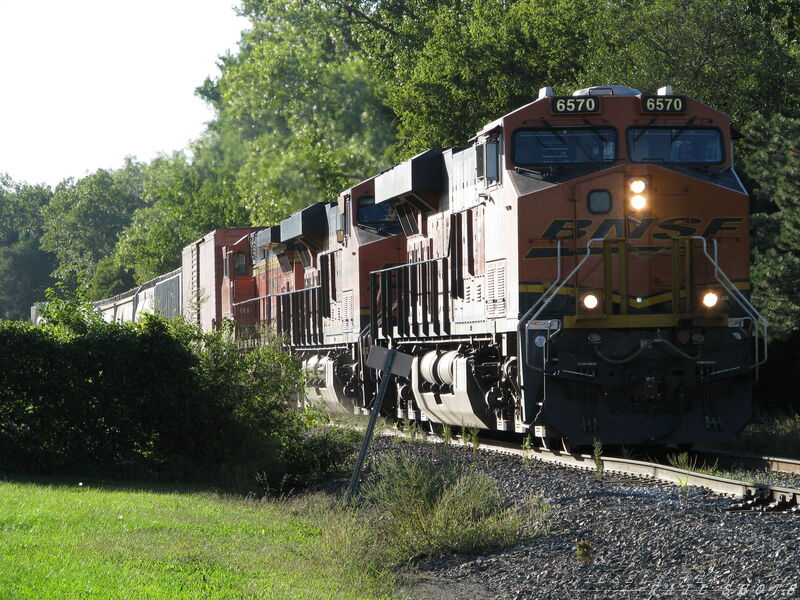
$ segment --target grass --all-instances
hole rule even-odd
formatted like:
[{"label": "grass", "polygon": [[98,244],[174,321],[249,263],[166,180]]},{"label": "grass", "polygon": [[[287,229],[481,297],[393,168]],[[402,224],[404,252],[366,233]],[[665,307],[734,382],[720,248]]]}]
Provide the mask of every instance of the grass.
[{"label": "grass", "polygon": [[455,459],[436,464],[403,451],[375,460],[361,496],[348,502],[320,492],[281,500],[258,500],[186,489],[115,487],[41,479],[34,481],[0,480],[0,600],[55,599],[209,600],[308,599],[388,599],[397,597],[397,574],[415,558],[450,553],[468,553],[509,545],[544,533],[549,507],[535,498],[522,505],[510,505],[494,479]]},{"label": "grass", "polygon": [[332,599],[391,598],[392,577],[365,570],[342,556],[350,544],[358,543],[358,525],[350,514],[335,510],[324,501],[303,506],[287,502],[255,501],[200,492],[183,493],[99,488],[92,485],[0,482],[0,597],[4,599],[60,599],[129,598],[138,600],[161,599]]},{"label": "grass", "polygon": [[687,452],[672,454],[667,455],[667,460],[670,465],[675,468],[711,475],[715,475],[719,473],[717,460],[713,465],[699,464],[697,456],[691,455]]}]

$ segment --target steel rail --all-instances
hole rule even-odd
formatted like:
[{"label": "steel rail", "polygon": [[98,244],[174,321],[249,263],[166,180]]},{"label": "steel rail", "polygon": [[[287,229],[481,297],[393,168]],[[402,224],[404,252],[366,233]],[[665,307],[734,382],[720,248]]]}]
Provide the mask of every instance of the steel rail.
[{"label": "steel rail", "polygon": [[705,448],[700,448],[690,453],[706,461],[719,460],[720,464],[727,466],[739,467],[749,469],[763,470],[794,475],[800,475],[800,460],[793,459],[727,451],[714,450]]},{"label": "steel rail", "polygon": [[[606,456],[601,457],[604,472],[659,481],[674,485],[703,487],[718,495],[746,500],[750,499],[757,500],[753,508],[771,506],[770,510],[780,510],[797,509],[800,504],[800,489],[743,481],[701,473],[652,462]],[[493,440],[488,443],[480,442],[479,448],[495,452],[520,456],[524,458],[552,464],[585,470],[597,470],[597,465],[594,456],[586,454],[572,454],[559,451],[553,451],[538,447],[523,448],[518,444]],[[452,440],[453,445],[470,446],[464,440],[456,438]],[[390,430],[388,434],[402,437],[411,437],[396,430]],[[439,438],[433,440],[441,442]]]}]

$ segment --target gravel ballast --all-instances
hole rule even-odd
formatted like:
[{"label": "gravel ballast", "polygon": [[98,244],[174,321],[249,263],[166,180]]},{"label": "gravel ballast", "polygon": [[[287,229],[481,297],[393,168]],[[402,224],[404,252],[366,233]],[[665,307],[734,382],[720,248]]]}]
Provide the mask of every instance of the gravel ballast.
[{"label": "gravel ballast", "polygon": [[[386,437],[375,439],[371,455],[406,450],[437,461],[450,452],[492,476],[513,503],[537,495],[551,505],[547,534],[510,548],[492,551],[480,556],[444,556],[420,560],[408,587],[416,598],[493,598],[505,600],[625,599],[672,598],[715,599],[740,598],[800,598],[800,514],[733,512],[725,510],[733,502],[696,488],[684,488],[605,475],[601,481],[592,474],[507,455],[436,444],[400,441]],[[591,556],[580,561],[575,551],[578,540],[587,541]]]}]

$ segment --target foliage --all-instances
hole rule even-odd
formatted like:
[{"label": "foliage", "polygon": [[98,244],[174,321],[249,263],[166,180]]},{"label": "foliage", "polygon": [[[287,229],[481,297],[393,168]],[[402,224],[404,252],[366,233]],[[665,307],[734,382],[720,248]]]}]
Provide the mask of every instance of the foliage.
[{"label": "foliage", "polygon": [[43,234],[41,238],[41,248],[54,254],[58,264],[53,274],[65,281],[80,271],[91,277],[99,260],[112,252],[120,234],[129,223],[134,210],[143,205],[141,194],[141,165],[128,158],[123,168],[113,171],[101,169],[79,180],[66,179],[57,186],[50,201],[43,209]]},{"label": "foliage", "polygon": [[37,301],[41,300],[47,287],[53,284],[49,274],[55,266],[53,255],[40,251],[37,239],[25,239],[6,246],[0,246],[0,277],[2,281],[0,288],[0,319],[13,320],[25,320],[29,318],[31,306]]},{"label": "foliage", "polygon": [[278,484],[268,482],[267,488],[284,490],[304,487],[311,483],[325,480],[353,469],[355,455],[360,445],[363,435],[359,431],[348,428],[332,427],[315,428],[304,432],[283,450],[286,457],[285,474]]},{"label": "foliage", "polygon": [[582,49],[588,48],[581,24],[591,4],[560,1],[554,6],[531,1],[480,0],[400,1],[387,0],[379,2],[351,2],[329,1],[323,4],[344,7],[368,61],[388,84],[387,102],[398,122],[402,156],[407,156],[431,147],[460,145],[486,123],[534,99],[540,85],[553,85],[570,78],[581,62]]},{"label": "foliage", "polygon": [[384,154],[393,141],[393,128],[382,100],[384,86],[354,49],[351,33],[337,27],[336,11],[291,0],[277,0],[250,11],[253,28],[242,36],[239,54],[223,61],[221,79],[207,82],[199,91],[218,111],[217,127],[238,139],[242,146],[244,159],[235,174],[236,189],[254,224],[272,224],[311,202],[334,199],[342,189],[367,177],[384,165]]},{"label": "foliage", "polygon": [[754,11],[750,0],[697,0],[676,2],[672,0],[616,2],[596,15],[592,27],[592,46],[578,81],[586,85],[621,82],[647,92],[654,92],[658,86],[670,84],[676,93],[692,96],[728,114],[735,120],[745,120],[756,107],[770,115],[782,112],[796,115],[799,107],[796,103],[800,89],[800,65],[789,40],[782,39],[773,22]]},{"label": "foliage", "polygon": [[303,434],[304,426],[299,414],[289,408],[286,400],[302,380],[298,363],[281,349],[277,340],[243,356],[225,330],[204,334],[186,322],[149,317],[138,323],[103,323],[84,300],[51,291],[43,327],[8,322],[0,324],[0,359],[4,366],[0,379],[0,443],[3,466],[29,472],[89,472],[120,476],[153,476],[210,479],[232,485],[253,486],[256,472],[268,472],[272,481],[281,481],[283,470],[309,456],[291,448]]},{"label": "foliage", "polygon": [[540,534],[547,510],[543,504],[534,502],[518,509],[510,506],[493,479],[456,461],[435,464],[405,451],[394,455],[382,455],[373,464],[369,478],[362,489],[361,498],[372,506],[369,522],[379,546],[370,551],[378,564],[405,564],[413,558],[449,552],[469,552],[500,546]]},{"label": "foliage", "polygon": [[725,448],[741,452],[746,452],[761,455],[800,459],[800,411],[796,414],[776,414],[766,417],[760,422],[748,425],[741,434],[738,443],[726,445]]},{"label": "foliage", "polygon": [[70,288],[63,282],[58,282],[51,288],[45,290],[46,301],[41,313],[44,323],[43,327],[52,335],[57,338],[66,339],[76,335],[85,335],[92,327],[97,327],[102,323],[102,319],[94,309],[87,296],[87,287],[83,274],[78,274],[78,282],[75,288]]},{"label": "foliage", "polygon": [[0,279],[3,283],[0,287],[0,319],[24,320],[29,318],[31,304],[42,299],[45,289],[53,283],[49,273],[56,267],[53,255],[40,249],[39,242],[42,232],[42,208],[50,201],[51,193],[47,187],[15,183],[5,175],[0,174]]}]

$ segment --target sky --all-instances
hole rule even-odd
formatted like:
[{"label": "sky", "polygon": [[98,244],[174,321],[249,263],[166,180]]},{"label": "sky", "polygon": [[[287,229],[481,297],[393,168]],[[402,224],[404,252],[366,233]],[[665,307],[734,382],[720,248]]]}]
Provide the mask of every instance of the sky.
[{"label": "sky", "polygon": [[78,178],[101,168],[119,168],[128,154],[147,162],[161,152],[167,153],[187,148],[189,141],[198,137],[214,113],[193,91],[209,76],[219,76],[218,57],[229,50],[235,54],[241,30],[247,28],[248,21],[234,13],[235,0],[0,0],[0,173],[6,173],[16,182],[56,184],[68,176]]}]

